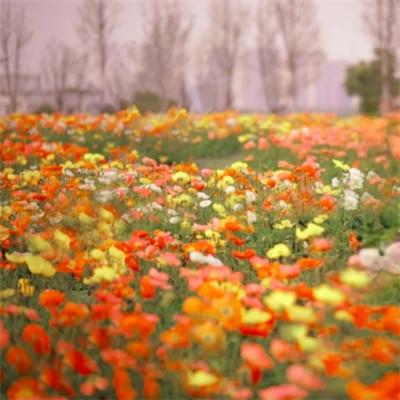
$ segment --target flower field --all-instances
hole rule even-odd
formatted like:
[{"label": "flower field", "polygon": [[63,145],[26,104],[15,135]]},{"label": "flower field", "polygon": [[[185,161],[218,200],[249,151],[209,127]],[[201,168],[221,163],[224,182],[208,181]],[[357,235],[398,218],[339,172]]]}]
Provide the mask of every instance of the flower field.
[{"label": "flower field", "polygon": [[244,115],[232,112],[198,115],[174,109],[163,115],[141,115],[134,107],[111,115],[14,115],[0,118],[0,351],[0,397],[10,399],[185,399],[192,398],[284,400],[311,399],[393,400],[400,397],[400,114],[392,114],[382,118],[353,117],[345,118],[319,114],[297,114],[288,116]]}]

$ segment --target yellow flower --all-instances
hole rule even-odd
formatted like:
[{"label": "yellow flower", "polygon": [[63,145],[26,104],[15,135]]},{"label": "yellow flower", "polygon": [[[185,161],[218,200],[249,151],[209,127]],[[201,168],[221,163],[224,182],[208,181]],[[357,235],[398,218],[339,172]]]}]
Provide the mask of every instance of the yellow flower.
[{"label": "yellow flower", "polygon": [[231,168],[237,170],[242,171],[248,169],[248,164],[243,162],[237,161],[238,162],[234,162],[231,166]]},{"label": "yellow flower", "polygon": [[103,251],[99,249],[94,249],[90,251],[90,257],[96,260],[100,260],[104,259],[105,256]]},{"label": "yellow flower", "polygon": [[81,212],[80,212],[78,216],[78,218],[79,222],[83,225],[88,225],[92,224],[95,220],[91,217],[86,214],[87,213]]},{"label": "yellow flower", "polygon": [[179,184],[184,185],[190,182],[191,180],[191,179],[190,175],[182,171],[178,171],[172,175],[172,181]]},{"label": "yellow flower", "polygon": [[260,310],[256,308],[251,308],[251,309],[243,311],[242,320],[243,323],[248,324],[254,324],[263,323],[267,322],[271,320],[272,316],[270,313]]},{"label": "yellow flower", "polygon": [[86,284],[99,283],[104,281],[108,282],[112,282],[113,281],[117,278],[117,274],[115,270],[112,268],[107,266],[103,266],[105,267],[96,268],[92,277],[88,279],[85,279],[84,282]]},{"label": "yellow flower", "polygon": [[214,375],[208,372],[199,370],[201,371],[189,372],[188,375],[188,384],[191,386],[200,387],[209,386],[215,384],[218,380],[218,378]]},{"label": "yellow flower", "polygon": [[323,284],[313,289],[313,293],[316,300],[331,306],[337,306],[343,303],[345,299],[344,293],[338,289],[333,288],[325,284]]},{"label": "yellow flower", "polygon": [[288,316],[291,321],[305,323],[311,323],[315,322],[316,318],[316,316],[313,309],[309,307],[306,307],[298,305],[292,305],[287,308],[287,310]]},{"label": "yellow flower", "polygon": [[25,260],[31,273],[35,274],[39,274],[45,276],[45,277],[49,277],[53,276],[56,272],[56,271],[52,265],[46,260],[40,256],[29,254],[30,255],[25,255]]},{"label": "yellow flower", "polygon": [[114,214],[107,210],[103,208],[102,207],[99,211],[99,214],[100,218],[109,223],[112,223],[114,220]]},{"label": "yellow flower", "polygon": [[70,243],[71,241],[70,237],[59,230],[56,230],[54,233],[54,239],[59,246],[67,249],[70,247]]},{"label": "yellow flower", "polygon": [[271,259],[275,259],[283,257],[288,257],[291,253],[291,251],[287,245],[281,243],[276,245],[267,252],[267,257]]},{"label": "yellow flower", "polygon": [[280,311],[288,308],[294,305],[296,301],[296,295],[294,292],[290,292],[281,290],[276,290],[263,298],[264,302],[267,306],[269,308],[275,311]]},{"label": "yellow flower", "polygon": [[324,227],[322,227],[313,223],[308,223],[306,229],[302,230],[300,228],[296,228],[296,236],[298,240],[306,240],[311,237],[315,236],[319,236],[325,231]]},{"label": "yellow flower", "polygon": [[319,340],[314,337],[306,336],[302,336],[298,337],[297,342],[303,352],[310,353],[315,352],[320,346],[321,348],[321,342],[320,344]]},{"label": "yellow flower", "polygon": [[118,262],[122,264],[123,263],[125,263],[125,253],[114,246],[111,246],[108,250],[109,255],[113,258]]},{"label": "yellow flower", "polygon": [[11,297],[15,295],[15,290],[11,288],[7,288],[0,291],[0,299],[5,298]]},{"label": "yellow flower", "polygon": [[285,219],[273,225],[274,228],[280,230],[287,229],[293,227],[293,223],[289,220],[287,219]]},{"label": "yellow flower", "polygon": [[279,332],[281,337],[286,340],[294,340],[298,341],[305,337],[306,336],[308,332],[308,328],[306,325],[302,324],[292,324],[288,325],[285,325],[281,326]]},{"label": "yellow flower", "polygon": [[21,253],[9,253],[7,254],[6,255],[6,259],[11,262],[16,264],[20,264],[25,262],[25,254]]},{"label": "yellow flower", "polygon": [[334,315],[335,319],[343,321],[346,321],[353,322],[353,317],[348,311],[344,310],[337,310]]},{"label": "yellow flower", "polygon": [[366,272],[359,270],[351,268],[348,268],[341,272],[340,275],[341,282],[342,282],[354,288],[362,288],[366,286],[367,286],[370,281],[370,279]]},{"label": "yellow flower", "polygon": [[222,204],[216,203],[212,205],[214,211],[221,216],[224,217],[226,216],[226,211],[225,207]]},{"label": "yellow flower", "polygon": [[327,220],[328,219],[328,215],[326,214],[321,214],[319,215],[315,217],[314,216],[313,222],[317,224],[321,224]]},{"label": "yellow flower", "polygon": [[348,171],[350,168],[350,166],[346,164],[339,160],[335,159],[332,160],[334,164],[336,167],[345,171]]},{"label": "yellow flower", "polygon": [[27,241],[28,249],[33,252],[43,252],[51,250],[52,247],[50,243],[38,235],[30,235],[27,237]]},{"label": "yellow flower", "polygon": [[29,279],[24,278],[20,278],[18,281],[18,288],[21,293],[24,297],[29,297],[33,295],[35,289],[33,285],[31,285]]}]

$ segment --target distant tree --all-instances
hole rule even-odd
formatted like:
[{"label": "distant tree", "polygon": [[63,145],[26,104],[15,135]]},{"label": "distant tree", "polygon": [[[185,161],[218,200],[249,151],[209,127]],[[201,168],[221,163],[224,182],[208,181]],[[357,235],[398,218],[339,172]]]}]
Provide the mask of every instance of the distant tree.
[{"label": "distant tree", "polygon": [[117,26],[119,9],[115,2],[107,0],[85,0],[79,10],[80,17],[78,27],[79,35],[85,48],[89,47],[90,51],[95,57],[100,73],[100,79],[102,86],[102,102],[104,102],[106,95],[107,79],[106,72],[110,61],[112,48],[111,47],[111,38]]},{"label": "distant tree", "polygon": [[54,96],[54,102],[58,111],[65,111],[65,101],[67,90],[72,88],[77,62],[77,56],[73,49],[64,44],[52,39],[47,45],[42,64],[46,86],[50,89]]},{"label": "distant tree", "polygon": [[1,72],[4,76],[5,80],[5,92],[9,99],[9,112],[16,112],[18,105],[18,98],[20,91],[21,67],[23,59],[23,54],[24,50],[32,38],[32,34],[27,23],[23,9],[16,10],[10,1],[2,0],[0,3],[0,58]]},{"label": "distant tree", "polygon": [[310,67],[317,66],[322,56],[322,53],[319,41],[319,29],[316,18],[316,8],[313,0],[271,0],[272,6],[272,10],[271,17],[276,19],[280,40],[284,54],[284,62],[288,76],[287,92],[288,100],[288,109],[293,112],[296,108],[296,100],[299,90],[303,87],[311,83],[314,77],[308,73]]},{"label": "distant tree", "polygon": [[208,39],[210,43],[210,62],[215,62],[217,69],[217,77],[218,91],[221,96],[221,109],[228,109],[234,107],[234,95],[235,73],[237,68],[241,46],[241,41],[243,30],[246,25],[245,18],[245,14],[240,2],[237,0],[221,0],[210,3],[210,28],[208,34]]},{"label": "distant tree", "polygon": [[149,90],[154,92],[158,92],[162,100],[162,110],[168,106],[168,98],[177,98],[180,105],[188,108],[190,105],[187,90],[186,71],[187,61],[187,44],[192,25],[190,20],[185,15],[181,2],[174,0],[152,0],[145,3],[148,7],[144,9],[144,20],[146,20],[146,27],[145,38],[141,46],[140,53],[142,68],[138,75],[138,80],[141,84],[144,91]]},{"label": "distant tree", "polygon": [[258,0],[256,14],[257,42],[257,46],[258,58],[261,75],[261,80],[264,97],[268,110],[274,112],[278,111],[281,105],[283,90],[282,84],[283,76],[282,77],[283,63],[282,56],[279,50],[279,33],[276,19],[271,18],[274,12],[274,3],[263,0]]},{"label": "distant tree", "polygon": [[203,112],[209,112],[217,110],[219,105],[218,100],[219,95],[218,76],[219,71],[218,66],[212,56],[212,51],[206,43],[206,47],[196,54],[197,57],[195,71],[197,88],[197,95],[199,98],[201,110]]},{"label": "distant tree", "polygon": [[154,92],[148,91],[139,91],[134,95],[133,103],[137,106],[138,110],[142,113],[148,112],[148,111],[157,113],[161,111],[163,106],[163,101],[160,95]]},{"label": "distant tree", "polygon": [[363,19],[365,28],[372,39],[375,47],[380,51],[379,63],[380,61],[381,92],[379,108],[381,113],[389,112],[392,107],[393,98],[391,89],[391,58],[396,57],[396,53],[400,50],[400,0],[364,0],[364,10]]},{"label": "distant tree", "polygon": [[[360,101],[359,112],[366,114],[375,115],[379,113],[382,95],[382,80],[381,57],[383,56],[381,51],[377,50],[375,51],[376,58],[369,62],[361,62],[348,68],[346,77],[345,86],[349,95],[356,95],[360,97]],[[389,62],[388,80],[390,97],[393,97],[400,94],[400,79],[395,78],[396,62],[395,57],[388,58]]]}]

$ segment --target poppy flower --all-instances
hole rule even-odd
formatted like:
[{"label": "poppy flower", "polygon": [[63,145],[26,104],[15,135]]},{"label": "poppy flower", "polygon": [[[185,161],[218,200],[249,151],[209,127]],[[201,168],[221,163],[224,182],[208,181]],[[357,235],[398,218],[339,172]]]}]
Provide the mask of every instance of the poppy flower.
[{"label": "poppy flower", "polygon": [[38,381],[31,377],[21,377],[16,379],[8,389],[7,392],[7,398],[11,400],[16,400],[37,399],[44,398],[45,395],[40,386]]},{"label": "poppy flower", "polygon": [[31,345],[34,349],[37,354],[44,355],[49,354],[51,346],[51,340],[45,329],[41,326],[37,324],[30,323],[25,326],[22,332],[22,338],[24,342]]},{"label": "poppy flower", "polygon": [[33,364],[30,356],[28,352],[24,348],[17,346],[11,346],[7,351],[6,356],[6,360],[9,364],[14,366],[20,374],[25,374],[31,369]]},{"label": "poppy flower", "polygon": [[63,302],[65,298],[65,294],[62,292],[57,290],[49,289],[44,289],[39,296],[39,304],[43,306],[45,308],[49,310],[53,310],[57,307]]}]

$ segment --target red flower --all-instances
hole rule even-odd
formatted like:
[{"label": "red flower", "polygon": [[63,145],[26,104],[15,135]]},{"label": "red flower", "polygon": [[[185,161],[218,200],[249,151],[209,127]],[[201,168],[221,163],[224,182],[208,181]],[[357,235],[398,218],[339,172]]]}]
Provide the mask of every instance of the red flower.
[{"label": "red flower", "polygon": [[32,323],[25,326],[22,332],[22,338],[24,342],[31,345],[37,353],[42,355],[49,354],[51,346],[50,338],[45,330],[42,326]]}]

